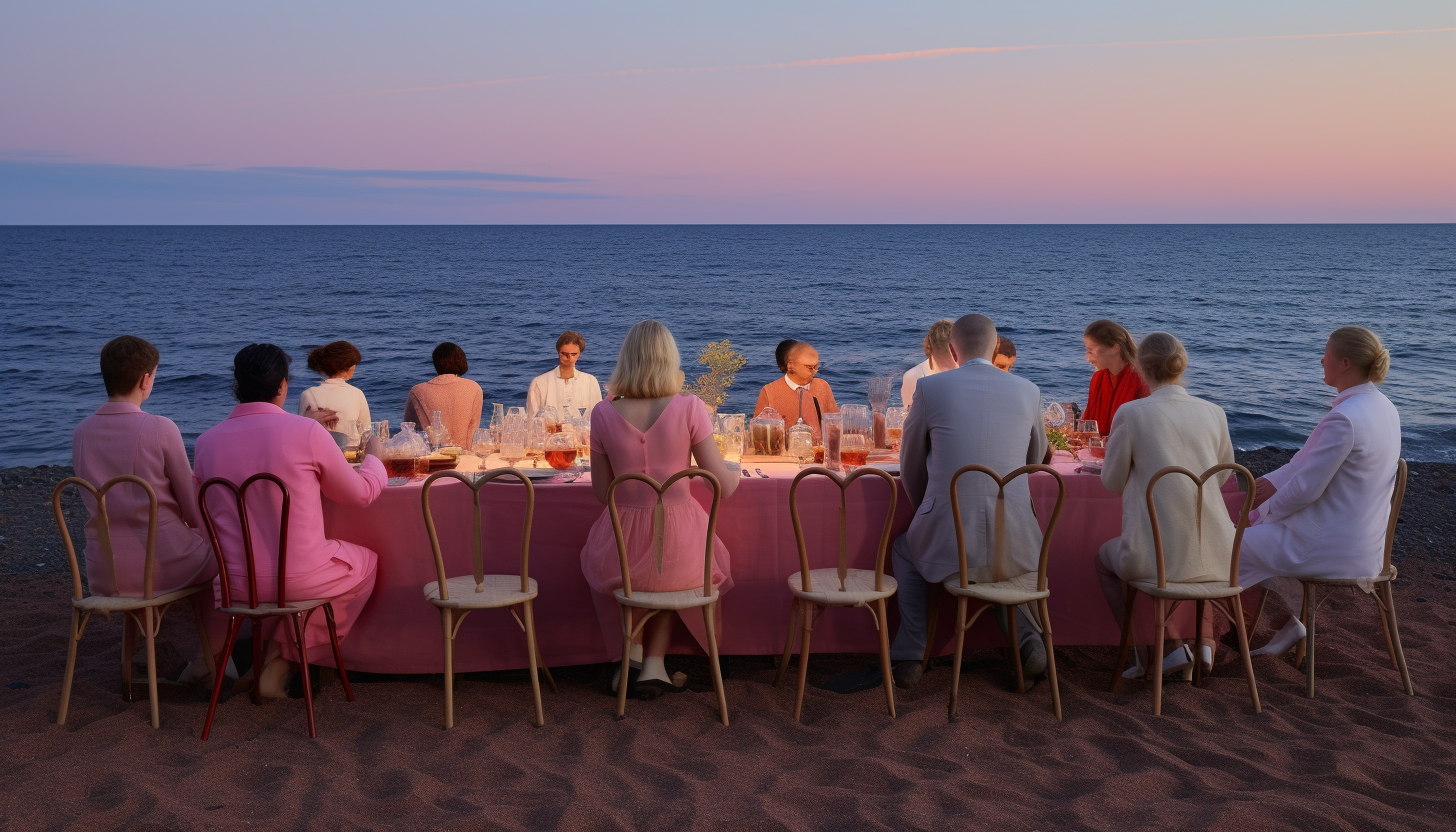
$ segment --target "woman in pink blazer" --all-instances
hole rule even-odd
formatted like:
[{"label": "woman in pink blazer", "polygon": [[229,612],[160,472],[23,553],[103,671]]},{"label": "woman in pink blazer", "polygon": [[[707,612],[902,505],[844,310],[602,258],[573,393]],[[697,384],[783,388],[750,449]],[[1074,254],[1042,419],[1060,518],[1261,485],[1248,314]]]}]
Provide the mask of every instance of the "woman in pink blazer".
[{"label": "woman in pink blazer", "polygon": [[[234,360],[235,392],[239,401],[227,420],[202,434],[196,442],[194,472],[198,485],[218,476],[239,485],[251,475],[266,471],[282,479],[290,494],[286,592],[291,600],[336,597],[333,604],[340,639],[344,639],[373,590],[377,555],[367,548],[325,537],[322,498],[346,505],[365,506],[375,501],[387,482],[377,439],[370,441],[368,453],[357,471],[350,467],[327,430],[314,420],[285,412],[281,407],[287,396],[290,358],[272,344],[252,344],[239,351]],[[281,500],[275,486],[265,482],[250,487],[248,505],[260,601],[275,601]],[[206,495],[235,598],[247,599],[246,571],[240,525],[228,491],[214,487]],[[265,626],[263,637],[270,639],[263,670],[256,678],[262,695],[284,697],[288,675],[298,669],[296,651],[274,621]],[[325,617],[314,614],[304,634],[308,650],[327,649],[329,639]]]}]

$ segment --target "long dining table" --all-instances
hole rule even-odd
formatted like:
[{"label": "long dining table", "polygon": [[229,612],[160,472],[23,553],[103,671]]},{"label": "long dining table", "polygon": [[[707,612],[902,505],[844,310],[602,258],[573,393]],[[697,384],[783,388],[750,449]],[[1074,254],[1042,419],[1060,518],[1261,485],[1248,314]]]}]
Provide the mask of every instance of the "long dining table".
[{"label": "long dining table", "polygon": [[[342,647],[349,669],[380,673],[441,673],[444,666],[439,612],[426,600],[423,587],[437,576],[422,509],[422,479],[388,487],[370,507],[348,507],[324,501],[327,535],[368,547],[379,555],[374,591]],[[726,655],[773,655],[783,651],[791,599],[787,578],[801,568],[787,500],[797,465],[749,465],[750,475],[720,507],[717,526],[734,584],[722,597],[719,648]],[[576,665],[621,660],[620,622],[613,601],[590,590],[579,563],[589,529],[605,514],[587,478],[572,482],[534,482],[535,507],[529,542],[529,572],[540,587],[534,613],[540,649],[548,665]],[[1067,493],[1051,546],[1048,579],[1054,636],[1058,645],[1116,645],[1121,632],[1102,595],[1094,567],[1100,545],[1121,533],[1121,495],[1105,489],[1096,474],[1080,473],[1076,461],[1054,461]],[[473,612],[458,631],[454,668],[459,672],[513,669],[527,666],[525,641],[518,623],[506,610]],[[519,574],[526,488],[508,479],[484,485],[481,495],[487,573]],[[472,507],[469,486],[447,477],[431,487],[431,508],[450,577],[472,573]],[[851,567],[871,569],[890,496],[888,484],[877,478],[861,478],[847,494],[848,557]],[[813,569],[835,565],[837,553],[839,489],[821,476],[801,486],[800,511]],[[879,647],[873,621],[866,609],[827,610],[813,627],[814,652],[875,653]],[[1056,481],[1048,474],[1034,474],[1030,483],[1034,505],[1044,528],[1056,498]],[[968,633],[967,647],[1001,646],[1005,642],[988,615]],[[911,520],[913,508],[898,477],[892,536],[903,532]],[[948,651],[954,606],[943,592],[935,653]],[[672,652],[701,652],[699,645],[679,622]],[[1191,636],[1192,611],[1182,611],[1169,636]],[[709,487],[698,482],[693,493],[706,506]],[[1139,612],[1139,630],[1150,633],[1144,612]]]}]

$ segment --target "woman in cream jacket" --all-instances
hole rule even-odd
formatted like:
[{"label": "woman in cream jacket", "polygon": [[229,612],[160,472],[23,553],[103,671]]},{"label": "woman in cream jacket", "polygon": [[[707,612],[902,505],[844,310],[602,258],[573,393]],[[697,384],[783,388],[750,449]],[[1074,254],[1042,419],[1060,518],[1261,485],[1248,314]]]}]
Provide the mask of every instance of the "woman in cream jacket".
[{"label": "woman in cream jacket", "polygon": [[[1102,544],[1096,570],[1111,611],[1120,625],[1124,609],[1123,581],[1156,579],[1156,558],[1146,499],[1148,482],[1161,468],[1179,466],[1200,474],[1214,465],[1235,461],[1225,414],[1217,405],[1189,395],[1181,380],[1189,359],[1180,341],[1169,333],[1155,332],[1145,337],[1137,349],[1137,368],[1152,390],[1150,396],[1123,404],[1107,442],[1106,458],[1101,476],[1104,487],[1123,494],[1122,535]],[[1183,476],[1168,476],[1159,481],[1154,497],[1162,538],[1167,582],[1227,581],[1234,529],[1219,488],[1231,473],[1225,470],[1202,485],[1201,519],[1193,481]],[[1192,667],[1192,652],[1180,645],[1163,661],[1164,672]],[[1201,659],[1211,668],[1214,642],[1211,627],[1205,627]],[[1130,678],[1145,674],[1142,650],[1138,650],[1124,675]]]}]

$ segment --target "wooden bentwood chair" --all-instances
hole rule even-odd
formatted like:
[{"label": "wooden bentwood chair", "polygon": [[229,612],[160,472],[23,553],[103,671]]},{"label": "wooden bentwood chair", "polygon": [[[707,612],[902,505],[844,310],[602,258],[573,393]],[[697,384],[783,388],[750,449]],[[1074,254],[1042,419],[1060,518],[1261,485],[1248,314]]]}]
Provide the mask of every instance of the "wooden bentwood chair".
[{"label": "wooden bentwood chair", "polygon": [[[337,670],[348,701],[354,699],[343,660],[330,598],[289,601],[286,597],[288,524],[290,509],[290,494],[281,479],[271,473],[259,473],[246,478],[240,486],[220,477],[209,479],[198,491],[199,506],[219,567],[219,580],[222,603],[219,611],[230,616],[229,628],[222,656],[231,656],[243,619],[254,620],[252,701],[256,704],[262,704],[258,681],[262,673],[263,639],[256,625],[266,618],[284,618],[300,659],[300,671],[307,714],[307,725],[310,738],[316,738],[312,686],[309,678],[305,628],[313,613],[322,607],[326,619]],[[254,549],[245,498],[249,488],[257,482],[272,482],[281,493],[277,569],[276,602],[260,602]],[[248,590],[247,605],[236,605],[232,597],[229,572],[214,518],[205,498],[210,488],[221,486],[233,495],[242,538]],[[215,674],[215,683],[201,739],[208,739],[224,680],[221,674]]]},{"label": "wooden bentwood chair", "polygon": [[1318,587],[1349,587],[1362,589],[1372,595],[1376,603],[1393,668],[1399,673],[1404,692],[1408,695],[1415,694],[1399,637],[1393,600],[1393,582],[1398,572],[1392,563],[1392,554],[1397,523],[1407,482],[1407,462],[1402,458],[1398,463],[1385,539],[1382,571],[1374,577],[1367,579],[1342,579],[1312,578],[1300,579],[1304,592],[1301,619],[1306,628],[1307,634],[1297,647],[1294,662],[1296,667],[1303,659],[1307,683],[1307,697],[1315,697],[1314,645],[1316,612],[1323,601],[1317,600]]},{"label": "wooden bentwood chair", "polygon": [[[897,591],[897,581],[883,573],[898,499],[898,487],[892,476],[883,470],[863,467],[843,477],[823,467],[811,467],[800,472],[794,479],[789,492],[789,507],[796,540],[801,570],[788,578],[788,586],[793,596],[784,650],[774,683],[777,687],[787,670],[792,650],[796,619],[800,624],[801,639],[798,681],[793,718],[799,722],[802,709],[813,624],[821,612],[829,607],[860,607],[870,612],[879,635],[880,661],[887,707],[892,718],[896,716],[890,662],[886,600]],[[852,483],[862,477],[875,477],[886,481],[890,496],[877,549],[874,569],[849,569],[847,561],[847,492]],[[801,483],[810,476],[821,476],[832,480],[839,489],[837,568],[811,569],[797,499]]]},{"label": "wooden bentwood chair", "polygon": [[[947,721],[956,722],[958,693],[965,635],[984,611],[996,606],[1005,606],[1009,623],[1006,634],[1018,693],[1026,691],[1020,655],[1016,606],[1027,605],[1034,615],[1033,625],[1041,632],[1047,660],[1047,672],[1055,718],[1060,721],[1062,716],[1048,603],[1047,571],[1050,547],[1065,497],[1065,484],[1060,474],[1048,465],[1025,465],[1002,477],[991,468],[978,464],[967,464],[953,474],[949,489],[958,549],[959,574],[946,579],[941,586],[957,600],[957,624]],[[1058,489],[1056,502],[1043,537],[1037,571],[1013,576],[1006,575],[1004,546],[1005,532],[1005,488],[1013,479],[1037,472],[1047,473],[1055,479]],[[998,484],[994,526],[993,583],[970,582],[958,489],[959,478],[970,472],[982,473]],[[967,618],[968,604],[972,598],[982,604]],[[931,648],[932,634],[927,637],[926,662]]]},{"label": "wooden bentwood chair", "polygon": [[[73,580],[72,617],[66,666],[57,720],[59,725],[65,725],[79,643],[91,616],[98,612],[109,619],[112,613],[121,613],[124,631],[121,671],[123,699],[132,702],[132,656],[135,628],[139,627],[145,639],[152,728],[160,727],[155,651],[155,639],[169,605],[188,597],[193,603],[197,627],[209,671],[215,675],[214,658],[209,650],[199,593],[212,587],[209,582],[158,595],[152,591],[159,501],[150,484],[135,475],[122,475],[109,480],[99,488],[79,477],[69,477],[58,483],[53,492],[52,504],[67,554]],[[83,591],[82,571],[61,506],[62,493],[70,484],[89,492],[96,501],[96,525],[99,547],[114,588],[118,583],[105,498],[110,489],[124,482],[142,487],[148,498],[148,522],[143,571],[143,591],[141,596],[87,594]]]},{"label": "wooden bentwood chair", "polygon": [[[1255,479],[1248,469],[1235,463],[1223,463],[1209,468],[1200,475],[1180,466],[1170,466],[1157,471],[1147,485],[1146,498],[1156,558],[1156,581],[1138,580],[1123,582],[1125,601],[1121,638],[1109,691],[1115,692],[1121,680],[1131,637],[1133,613],[1137,592],[1144,592],[1153,600],[1156,633],[1149,661],[1152,670],[1154,697],[1153,715],[1161,714],[1162,680],[1161,666],[1167,621],[1183,601],[1195,602],[1194,687],[1203,685],[1203,665],[1200,652],[1205,604],[1209,603],[1235,625],[1250,694],[1256,714],[1261,711],[1240,598],[1243,589],[1239,584],[1239,557],[1243,533],[1247,527],[1255,492]],[[1202,516],[1203,484],[1222,470],[1230,470],[1243,479],[1246,488],[1232,546],[1228,580],[1190,583],[1174,582],[1171,586],[1166,579],[1165,555],[1154,499],[1155,487],[1165,475],[1187,476],[1195,485],[1197,518]]]},{"label": "wooden bentwood chair", "polygon": [[[715,688],[720,720],[725,727],[730,723],[719,661],[714,618],[715,609],[721,595],[712,583],[712,563],[717,517],[721,499],[721,486],[716,477],[707,470],[694,467],[677,472],[661,483],[642,473],[628,473],[617,476],[609,486],[607,494],[608,507],[620,560],[623,586],[613,592],[621,614],[624,640],[618,689],[618,703],[615,719],[624,719],[628,688],[631,644],[651,617],[662,611],[679,611],[696,607],[702,610],[708,642],[710,672]],[[657,592],[633,592],[626,544],[616,500],[617,490],[625,483],[635,480],[646,484],[656,491],[654,511],[654,543],[657,554],[657,568],[661,570],[665,530],[662,499],[666,490],[678,481],[698,477],[707,481],[713,492],[708,517],[704,555],[704,582],[702,587],[688,590]],[[633,624],[633,609],[643,610],[643,615]]]},{"label": "wooden bentwood chair", "polygon": [[[460,627],[471,611],[507,608],[525,634],[534,703],[535,726],[545,725],[539,678],[543,670],[554,692],[556,687],[537,646],[533,614],[533,601],[538,595],[537,582],[529,577],[529,545],[534,513],[534,489],[529,478],[512,468],[501,468],[482,474],[473,481],[469,476],[453,470],[441,471],[430,476],[423,485],[421,496],[423,514],[431,545],[438,581],[424,585],[424,596],[441,613],[444,647],[445,729],[453,728],[453,646]],[[482,527],[481,488],[502,476],[515,476],[525,486],[525,513],[521,533],[520,573],[485,575]],[[442,478],[454,478],[472,489],[473,523],[473,574],[448,579],[430,503],[431,486]]]}]

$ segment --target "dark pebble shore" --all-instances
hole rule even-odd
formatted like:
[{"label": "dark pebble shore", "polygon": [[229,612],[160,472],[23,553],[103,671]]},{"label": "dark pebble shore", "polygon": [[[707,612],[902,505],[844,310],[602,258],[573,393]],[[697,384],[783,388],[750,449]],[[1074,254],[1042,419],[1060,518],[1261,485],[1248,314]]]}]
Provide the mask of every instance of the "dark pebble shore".
[{"label": "dark pebble shore", "polygon": [[[0,577],[54,575],[63,580],[68,572],[65,551],[54,516],[51,500],[55,484],[74,473],[69,466],[43,466],[0,469]],[[1395,559],[1404,572],[1412,561],[1429,561],[1433,577],[1443,581],[1456,581],[1456,557],[1452,556],[1456,535],[1456,464],[1411,462],[1408,485],[1397,533]],[[1295,451],[1289,449],[1267,448],[1236,453],[1236,459],[1258,476],[1285,464]],[[61,504],[80,553],[85,510],[75,489],[68,489]]]}]

